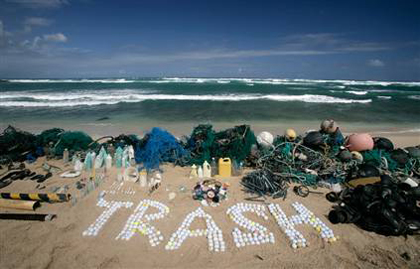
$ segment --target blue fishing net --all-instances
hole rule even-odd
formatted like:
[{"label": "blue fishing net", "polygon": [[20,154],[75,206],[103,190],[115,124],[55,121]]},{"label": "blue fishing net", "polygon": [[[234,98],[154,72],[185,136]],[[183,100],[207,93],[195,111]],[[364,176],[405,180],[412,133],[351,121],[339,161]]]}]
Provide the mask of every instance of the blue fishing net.
[{"label": "blue fishing net", "polygon": [[167,131],[160,128],[155,127],[146,135],[143,142],[136,147],[135,152],[135,159],[137,163],[142,165],[141,169],[145,169],[149,171],[159,169],[160,164],[164,162],[171,162],[173,163],[181,159],[186,156],[187,152],[179,143],[175,137]]}]

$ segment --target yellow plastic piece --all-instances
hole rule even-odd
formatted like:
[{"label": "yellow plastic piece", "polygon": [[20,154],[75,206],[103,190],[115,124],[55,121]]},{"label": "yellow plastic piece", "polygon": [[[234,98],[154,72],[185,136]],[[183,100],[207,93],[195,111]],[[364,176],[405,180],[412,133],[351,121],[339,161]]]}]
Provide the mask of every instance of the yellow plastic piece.
[{"label": "yellow plastic piece", "polygon": [[231,177],[231,168],[232,170],[231,162],[230,158],[220,158],[219,161],[219,175],[217,176],[224,177]]}]

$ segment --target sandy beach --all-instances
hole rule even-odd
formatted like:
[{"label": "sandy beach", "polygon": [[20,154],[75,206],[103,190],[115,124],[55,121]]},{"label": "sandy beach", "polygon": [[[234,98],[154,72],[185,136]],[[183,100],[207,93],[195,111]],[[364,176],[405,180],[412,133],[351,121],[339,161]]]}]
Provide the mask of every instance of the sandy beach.
[{"label": "sandy beach", "polygon": [[[138,183],[125,182],[120,191],[114,194],[106,193],[104,200],[129,201],[134,203],[133,207],[119,210],[114,214],[95,237],[81,235],[105,209],[96,206],[98,196],[101,191],[110,191],[116,179],[116,168],[106,173],[104,183],[84,197],[81,191],[75,188],[75,182],[87,176],[71,179],[63,179],[56,173],[42,184],[46,187],[38,192],[50,192],[54,187],[69,186],[68,192],[78,201],[52,204],[45,203],[35,212],[57,214],[57,218],[51,221],[39,222],[2,220],[0,227],[0,248],[2,268],[214,268],[409,268],[418,268],[420,264],[420,236],[396,237],[387,237],[364,231],[352,224],[331,224],[326,217],[333,205],[324,198],[329,189],[316,189],[323,194],[311,194],[305,198],[298,197],[290,189],[286,200],[278,199],[269,199],[266,203],[278,203],[288,216],[297,214],[291,205],[294,201],[299,201],[331,228],[339,239],[332,243],[325,243],[311,226],[303,225],[297,226],[309,243],[308,247],[294,250],[270,213],[266,210],[268,220],[263,219],[254,214],[246,213],[246,217],[261,224],[274,234],[276,243],[237,248],[233,242],[232,231],[237,225],[225,214],[228,208],[240,202],[255,203],[243,200],[249,196],[241,190],[240,177],[224,178],[220,180],[230,184],[227,200],[221,202],[219,207],[204,206],[193,200],[191,192],[197,180],[189,178],[190,168],[164,165],[162,186],[149,196],[146,188],[142,188]],[[209,252],[206,237],[187,238],[178,250],[165,250],[165,245],[187,215],[199,207],[212,216],[217,225],[222,229],[227,252]],[[150,245],[146,236],[138,233],[128,241],[115,239],[139,202],[144,199],[151,199],[167,205],[170,210],[168,215],[163,219],[150,222],[165,236],[163,242],[154,248]],[[0,191],[4,192],[37,192],[34,181],[16,181]],[[410,135],[399,135],[391,137],[399,145],[416,145],[418,138]],[[45,159],[44,157],[27,166],[32,171],[43,173],[41,166]],[[63,164],[62,160],[53,160],[47,162],[68,171],[71,167]],[[190,228],[205,229],[205,222],[200,219],[194,221]],[[135,195],[123,194],[124,190],[135,190]],[[169,195],[173,191],[176,195],[175,199],[170,200]],[[185,192],[179,190],[182,186],[186,188]],[[1,210],[5,212],[17,212],[12,210]]]}]

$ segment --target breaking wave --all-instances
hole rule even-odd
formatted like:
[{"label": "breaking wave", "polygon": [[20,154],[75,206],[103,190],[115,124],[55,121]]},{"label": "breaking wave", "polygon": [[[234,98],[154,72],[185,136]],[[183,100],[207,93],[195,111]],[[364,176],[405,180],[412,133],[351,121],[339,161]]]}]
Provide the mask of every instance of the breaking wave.
[{"label": "breaking wave", "polygon": [[11,79],[7,81],[9,82],[20,83],[132,83],[136,81],[134,80],[118,79]]},{"label": "breaking wave", "polygon": [[365,95],[369,92],[367,91],[346,91],[346,93],[347,93],[358,95]]},{"label": "breaking wave", "polygon": [[229,101],[233,102],[259,100],[268,100],[280,102],[297,101],[311,103],[339,103],[343,104],[360,103],[370,103],[372,99],[364,99],[360,100],[340,98],[330,96],[305,94],[301,95],[288,95],[270,94],[266,95],[258,94],[231,94],[209,95],[195,95],[173,94],[159,94],[155,93],[147,94],[133,91],[131,92],[127,91],[123,94],[120,92],[98,93],[94,94],[90,93],[70,93],[66,94],[48,93],[41,93],[29,95],[25,94],[13,94],[11,93],[0,96],[0,106],[7,107],[63,107],[87,105],[87,106],[102,105],[110,105],[120,103],[134,103],[152,100],[197,101]]}]

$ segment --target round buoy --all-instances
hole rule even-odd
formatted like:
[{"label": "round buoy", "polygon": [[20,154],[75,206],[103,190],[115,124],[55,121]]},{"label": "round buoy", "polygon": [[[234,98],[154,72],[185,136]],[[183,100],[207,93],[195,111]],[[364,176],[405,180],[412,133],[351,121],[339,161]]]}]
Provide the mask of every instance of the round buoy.
[{"label": "round buoy", "polygon": [[292,129],[287,129],[285,132],[285,138],[289,141],[293,141],[295,140],[297,136],[296,132]]},{"label": "round buoy", "polygon": [[374,142],[372,138],[369,134],[365,133],[361,133],[363,134],[353,134],[349,136],[346,142],[346,147],[351,151],[361,151],[372,150],[374,146]]},{"label": "round buoy", "polygon": [[325,120],[322,122],[320,127],[322,132],[330,134],[335,133],[338,127],[338,126],[334,120],[330,119],[326,120]]},{"label": "round buoy", "polygon": [[264,147],[271,147],[273,143],[274,139],[273,135],[271,133],[264,131],[257,136],[257,140],[258,144]]},{"label": "round buoy", "polygon": [[357,162],[361,163],[363,162],[363,158],[362,154],[356,151],[353,151],[351,152],[352,156],[353,159],[359,161]]}]

